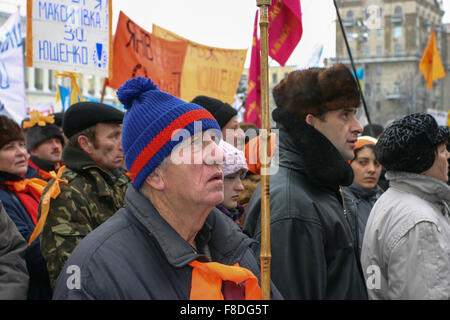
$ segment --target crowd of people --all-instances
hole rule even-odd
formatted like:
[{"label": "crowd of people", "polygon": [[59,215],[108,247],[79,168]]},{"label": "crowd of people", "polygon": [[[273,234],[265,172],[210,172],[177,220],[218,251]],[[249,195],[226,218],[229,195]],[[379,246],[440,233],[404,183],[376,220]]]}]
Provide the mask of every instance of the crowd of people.
[{"label": "crowd of people", "polygon": [[[261,248],[261,174],[259,129],[252,125],[238,122],[236,109],[214,97],[198,96],[188,103],[161,90],[148,78],[138,77],[127,81],[116,93],[126,113],[102,103],[76,102],[64,114],[44,115],[34,111],[20,125],[3,114],[0,118],[0,299],[210,299],[261,300],[259,252]],[[418,113],[405,116],[384,128],[378,125],[361,126],[355,116],[362,99],[352,73],[342,63],[328,67],[291,71],[272,91],[276,107],[272,114],[276,126],[270,134],[270,169],[271,299],[450,299],[450,241],[449,128],[438,125],[431,115]]]}]

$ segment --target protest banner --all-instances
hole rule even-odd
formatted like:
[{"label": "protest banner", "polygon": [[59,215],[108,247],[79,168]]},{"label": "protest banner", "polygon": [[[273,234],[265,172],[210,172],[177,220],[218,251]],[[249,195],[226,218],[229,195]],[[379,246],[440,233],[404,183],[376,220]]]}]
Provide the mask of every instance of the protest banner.
[{"label": "protest banner", "polygon": [[117,90],[126,80],[140,76],[149,77],[161,90],[176,96],[180,98],[180,80],[184,61],[186,55],[187,45],[187,41],[169,41],[153,35],[138,25],[122,12],[120,12],[113,45],[113,76],[106,81],[106,85]]},{"label": "protest banner", "polygon": [[198,95],[204,95],[216,98],[232,105],[243,70],[247,52],[247,49],[226,49],[208,46],[191,41],[157,25],[153,24],[153,35],[169,40],[185,40],[189,43],[181,78],[181,100],[190,101]]},{"label": "protest banner", "polygon": [[20,124],[27,114],[27,106],[26,108],[23,56],[22,27],[19,11],[13,13],[0,29],[0,114],[8,116],[15,121]]},{"label": "protest banner", "polygon": [[84,73],[107,77],[109,73],[111,60],[111,50],[110,46],[112,38],[111,30],[112,22],[112,13],[111,0],[61,0],[57,2],[49,0],[27,0],[27,43],[26,50],[27,66],[80,73]]}]

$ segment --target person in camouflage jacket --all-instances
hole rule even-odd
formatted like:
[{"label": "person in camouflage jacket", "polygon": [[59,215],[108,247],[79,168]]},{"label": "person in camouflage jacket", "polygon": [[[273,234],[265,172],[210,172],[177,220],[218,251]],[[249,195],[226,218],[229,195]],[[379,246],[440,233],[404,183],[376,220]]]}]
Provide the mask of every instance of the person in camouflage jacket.
[{"label": "person in camouflage jacket", "polygon": [[[121,122],[123,118],[123,113],[111,107],[102,104],[89,102],[82,102],[71,106],[65,115],[65,123],[64,132],[69,138],[69,143],[65,148],[63,154],[63,163],[66,167],[61,177],[66,182],[60,182],[60,193],[55,199],[51,199],[49,212],[41,236],[41,251],[46,262],[52,288],[54,287],[57,278],[65,263],[73,250],[82,239],[89,233],[104,222],[123,206],[125,193],[130,179],[126,176],[121,168],[123,161],[123,153],[121,145]],[[56,180],[52,178],[44,191],[43,196]]]}]

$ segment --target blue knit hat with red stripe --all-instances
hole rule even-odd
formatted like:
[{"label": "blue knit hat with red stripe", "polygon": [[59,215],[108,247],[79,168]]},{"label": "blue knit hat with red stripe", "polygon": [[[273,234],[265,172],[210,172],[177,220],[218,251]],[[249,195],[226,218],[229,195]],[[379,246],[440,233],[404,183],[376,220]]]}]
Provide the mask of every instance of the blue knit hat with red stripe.
[{"label": "blue knit hat with red stripe", "polygon": [[166,158],[179,143],[184,141],[181,139],[172,139],[174,132],[179,129],[186,129],[192,136],[199,127],[203,131],[214,129],[220,132],[220,127],[212,115],[205,108],[193,103],[188,103],[159,89],[149,78],[138,77],[127,81],[117,91],[118,98],[127,111],[124,117],[122,132],[122,143],[125,159],[125,163],[135,187],[139,189],[148,175]]}]

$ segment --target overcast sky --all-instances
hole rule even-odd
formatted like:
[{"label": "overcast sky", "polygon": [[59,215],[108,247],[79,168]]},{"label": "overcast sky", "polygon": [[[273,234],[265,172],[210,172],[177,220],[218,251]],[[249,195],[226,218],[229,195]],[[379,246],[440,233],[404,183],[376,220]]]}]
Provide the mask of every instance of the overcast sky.
[{"label": "overcast sky", "polygon": [[[248,49],[246,67],[248,67],[250,54],[254,18],[257,7],[256,0],[113,0],[113,32],[115,32],[118,16],[121,10],[138,24],[149,31],[151,31],[153,23],[165,28],[193,41],[212,46],[235,49]],[[287,65],[303,66],[307,64],[316,47],[324,46],[323,57],[335,56],[335,44],[334,39],[336,15],[332,0],[301,0],[302,11],[303,33],[302,39],[288,61]],[[14,4],[21,4],[21,13],[25,14],[26,0],[0,0],[0,10],[15,10]],[[450,23],[450,0],[443,0],[445,13],[444,22]],[[278,65],[273,60],[271,65]]]}]

